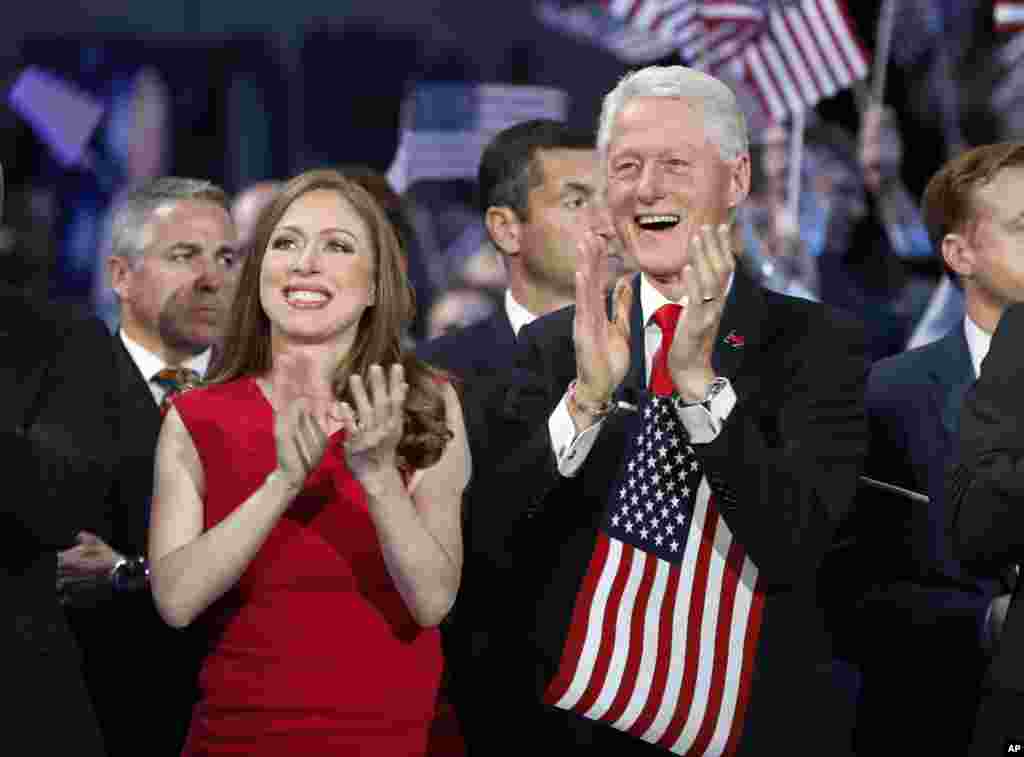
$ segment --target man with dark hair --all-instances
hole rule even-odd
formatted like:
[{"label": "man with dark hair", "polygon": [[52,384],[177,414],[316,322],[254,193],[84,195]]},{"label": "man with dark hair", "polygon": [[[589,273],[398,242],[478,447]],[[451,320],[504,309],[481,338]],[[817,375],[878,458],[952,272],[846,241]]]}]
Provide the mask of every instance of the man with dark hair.
[{"label": "man with dark hair", "polygon": [[[498,133],[483,153],[478,176],[479,206],[489,238],[506,265],[508,286],[502,306],[487,319],[423,344],[418,356],[452,374],[460,384],[474,469],[481,470],[488,466],[490,438],[480,410],[511,363],[519,330],[540,316],[572,303],[577,249],[585,233],[592,231],[608,236],[612,234],[599,194],[598,163],[593,133],[578,132],[560,122],[540,119],[520,123]],[[492,634],[502,630],[498,605],[502,578],[473,546],[473,532],[486,523],[493,504],[476,499],[471,485],[465,499],[466,562],[456,612],[446,628],[445,640],[451,678],[451,693],[469,749],[485,752],[493,747],[493,728],[501,707],[481,698],[497,662],[489,651]]]},{"label": "man with dark hair", "polygon": [[[200,640],[169,629],[157,615],[149,592],[146,553],[149,506],[153,485],[153,462],[163,407],[174,393],[203,378],[211,362],[212,346],[223,333],[237,275],[235,260],[236,234],[224,190],[206,181],[165,176],[129,192],[113,214],[108,268],[120,307],[120,328],[114,339],[123,415],[119,467],[106,501],[104,521],[94,525],[83,523],[78,545],[59,554],[59,589],[71,606],[68,614],[85,654],[86,677],[110,757],[139,753],[138,733],[146,733],[146,754],[177,755],[183,742],[194,698],[198,654],[189,645]],[[133,690],[142,658],[149,667],[144,696]]]},{"label": "man with dark hair", "polygon": [[473,328],[430,342],[421,348],[420,355],[466,381],[496,372],[494,357],[510,351],[519,329],[534,319],[572,303],[578,245],[584,233],[596,227],[600,233],[611,235],[610,226],[604,221],[598,195],[598,166],[593,134],[578,132],[557,121],[539,119],[517,124],[499,133],[484,150],[478,174],[479,206],[489,238],[506,265],[508,284],[503,307],[495,316]]},{"label": "man with dark hair", "polygon": [[1012,245],[1014,224],[1020,224],[1019,182],[1024,170],[1024,143],[984,145],[947,162],[930,181],[923,196],[923,214],[935,249],[964,289],[966,316],[940,340],[877,362],[870,374],[865,402],[871,431],[866,476],[927,496],[896,495],[875,489],[861,489],[853,525],[857,545],[849,551],[845,575],[859,581],[848,622],[839,624],[853,635],[849,645],[862,664],[863,679],[857,729],[858,752],[864,755],[905,751],[964,754],[967,750],[981,681],[992,650],[997,647],[1006,615],[1009,587],[994,573],[973,573],[954,558],[946,529],[952,515],[944,494],[944,474],[954,462],[963,395],[979,373],[993,333],[1006,305],[1024,299],[1024,259]]}]

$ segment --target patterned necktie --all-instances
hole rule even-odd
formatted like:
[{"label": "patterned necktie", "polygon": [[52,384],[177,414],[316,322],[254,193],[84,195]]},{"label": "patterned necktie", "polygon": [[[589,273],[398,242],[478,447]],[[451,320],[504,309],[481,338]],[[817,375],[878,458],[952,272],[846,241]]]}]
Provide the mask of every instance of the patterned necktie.
[{"label": "patterned necktie", "polygon": [[661,396],[668,396],[672,394],[675,388],[667,363],[668,353],[671,346],[677,324],[683,307],[677,304],[665,304],[655,312],[653,319],[658,325],[661,331],[662,337],[660,345],[654,357],[651,373],[649,387],[652,393]]},{"label": "patterned necktie", "polygon": [[185,390],[196,386],[200,380],[200,376],[196,371],[186,368],[175,368],[167,367],[155,374],[150,380],[164,388],[165,393],[160,405],[161,416],[166,414],[175,396]]}]

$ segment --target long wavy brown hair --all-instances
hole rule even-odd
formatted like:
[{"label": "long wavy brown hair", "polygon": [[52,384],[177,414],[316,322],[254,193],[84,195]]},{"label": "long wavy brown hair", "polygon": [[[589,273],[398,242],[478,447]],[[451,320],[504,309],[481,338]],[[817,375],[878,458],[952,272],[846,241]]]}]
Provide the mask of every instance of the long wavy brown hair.
[{"label": "long wavy brown hair", "polygon": [[319,169],[302,173],[286,183],[270,205],[262,212],[255,227],[252,247],[244,262],[225,337],[223,353],[210,383],[220,383],[244,376],[258,376],[268,373],[272,365],[270,323],[260,301],[260,272],[271,235],[290,205],[299,197],[312,191],[324,189],[336,192],[352,206],[369,228],[374,252],[375,304],[368,307],[361,317],[353,346],[334,370],[333,387],[336,396],[354,406],[349,387],[349,377],[356,373],[368,382],[370,365],[379,364],[387,370],[394,362],[402,363],[409,389],[405,403],[404,432],[397,449],[400,467],[409,470],[428,467],[437,462],[452,434],[446,423],[442,376],[401,347],[402,336],[414,313],[414,296],[401,263],[402,250],[395,231],[378,204],[366,190],[334,170]]}]

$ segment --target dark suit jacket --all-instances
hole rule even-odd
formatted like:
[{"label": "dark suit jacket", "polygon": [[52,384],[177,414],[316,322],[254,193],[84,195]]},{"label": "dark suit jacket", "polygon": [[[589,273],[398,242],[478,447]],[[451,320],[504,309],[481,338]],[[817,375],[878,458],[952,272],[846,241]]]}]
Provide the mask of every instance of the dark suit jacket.
[{"label": "dark suit jacket", "polygon": [[486,422],[482,414],[482,409],[494,402],[494,393],[500,391],[507,371],[513,363],[516,347],[516,337],[503,304],[491,316],[484,320],[455,332],[447,334],[420,345],[416,352],[419,358],[452,375],[459,390],[474,466],[484,466],[490,437],[486,429]]},{"label": "dark suit jacket", "polygon": [[494,376],[501,368],[502,364],[512,360],[516,344],[516,338],[503,303],[487,319],[429,341],[419,346],[417,353],[419,358],[438,367],[467,382],[480,377]]},{"label": "dark suit jacket", "polygon": [[4,714],[4,741],[38,754],[78,753],[101,756],[104,750],[80,672],[81,658],[56,596],[56,551],[72,546],[81,523],[104,495],[112,476],[118,421],[114,359],[106,330],[97,319],[74,316],[55,307],[36,306],[5,289],[0,295],[0,337],[4,358],[0,367],[0,456],[4,461],[6,493],[0,511],[0,593],[4,598],[7,629],[0,641],[0,658],[9,687]]},{"label": "dark suit jacket", "polygon": [[[859,491],[851,523],[850,544],[843,561],[843,574],[852,589],[836,629],[847,633],[843,646],[860,664],[864,675],[857,725],[858,751],[867,755],[909,747],[912,751],[964,753],[969,743],[979,688],[987,660],[982,637],[986,612],[992,598],[1002,590],[999,580],[969,574],[953,556],[948,531],[950,516],[944,494],[946,468],[953,463],[964,394],[975,378],[963,327],[959,325],[937,342],[878,362],[872,369],[865,398],[871,437],[865,475],[928,495],[928,505],[866,487]],[[905,702],[914,701],[917,705],[908,711]]]},{"label": "dark suit jacket", "polygon": [[[978,381],[965,398],[960,427],[960,464],[946,480],[953,509],[953,537],[957,556],[966,564],[985,571],[1003,570],[1024,560],[1024,412],[1024,305],[1016,304],[1007,309],[1000,320]],[[1024,601],[1018,579],[1003,630],[1002,640],[990,664],[986,684],[996,699],[1012,702],[1010,707],[989,709],[990,717],[979,721],[974,740],[988,742],[992,748],[1004,748],[1003,736],[1024,739],[1020,708],[1024,705]]]},{"label": "dark suit jacket", "polygon": [[[832,704],[831,648],[816,597],[816,572],[838,524],[849,508],[867,442],[862,393],[868,368],[862,327],[850,318],[817,304],[763,291],[738,271],[721,326],[715,357],[716,372],[730,378],[739,400],[716,440],[695,447],[727,525],[758,568],[766,596],[741,753],[796,754],[835,748],[835,736],[826,724]],[[574,602],[593,550],[596,529],[624,452],[626,422],[623,416],[610,416],[577,476],[566,479],[557,473],[546,420],[576,374],[571,307],[541,319],[520,333],[519,373],[502,406],[492,410],[493,433],[501,433],[506,454],[486,476],[487,493],[497,504],[485,527],[472,535],[475,544],[496,554],[513,580],[503,585],[509,629],[508,686],[521,685],[535,703],[555,672],[565,641]],[[552,742],[564,749],[612,744],[620,750],[646,752],[648,746],[603,727],[568,721],[561,713],[536,707],[534,721],[550,724]],[[643,392],[644,370],[640,296],[636,292],[632,316],[632,362],[618,396],[634,403]]]},{"label": "dark suit jacket", "polygon": [[[180,753],[197,695],[197,677],[203,639],[199,627],[178,630],[166,625],[156,611],[150,591],[142,590],[109,596],[90,607],[68,609],[68,616],[84,653],[86,679],[111,757],[138,754],[140,731],[150,734],[146,753],[176,757]],[[88,524],[118,552],[128,555],[146,555],[149,506],[152,497],[155,451],[162,420],[146,379],[142,376],[118,334],[113,339],[121,404],[121,432],[118,439],[119,460],[112,486],[101,499],[103,505],[101,522]],[[129,695],[142,666],[148,686],[160,691],[160,707],[155,707],[150,697]]]},{"label": "dark suit jacket", "polygon": [[500,577],[486,552],[477,549],[471,538],[478,520],[482,527],[486,524],[492,504],[476,495],[478,477],[490,467],[489,448],[501,446],[489,431],[484,413],[501,393],[504,379],[514,360],[516,337],[503,305],[488,319],[422,344],[417,351],[418,357],[452,375],[459,390],[471,453],[473,477],[463,499],[464,562],[458,598],[452,612],[442,627],[447,667],[446,693],[456,711],[461,732],[469,754],[489,754],[494,750],[494,719],[504,708],[495,700],[501,695],[497,692],[485,698],[479,694],[490,687],[490,678],[496,666],[492,662],[494,648],[492,642],[496,615],[492,608],[502,593],[495,590]]}]

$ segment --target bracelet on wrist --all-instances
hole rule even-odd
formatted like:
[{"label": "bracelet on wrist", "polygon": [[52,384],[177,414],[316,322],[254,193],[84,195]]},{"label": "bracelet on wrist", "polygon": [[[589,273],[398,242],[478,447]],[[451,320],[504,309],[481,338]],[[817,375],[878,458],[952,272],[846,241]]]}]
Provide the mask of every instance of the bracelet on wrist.
[{"label": "bracelet on wrist", "polygon": [[611,398],[598,403],[590,403],[585,401],[581,401],[577,394],[578,380],[574,379],[570,384],[567,391],[567,403],[571,411],[575,411],[594,418],[601,419],[611,414],[615,408],[615,404]]}]

